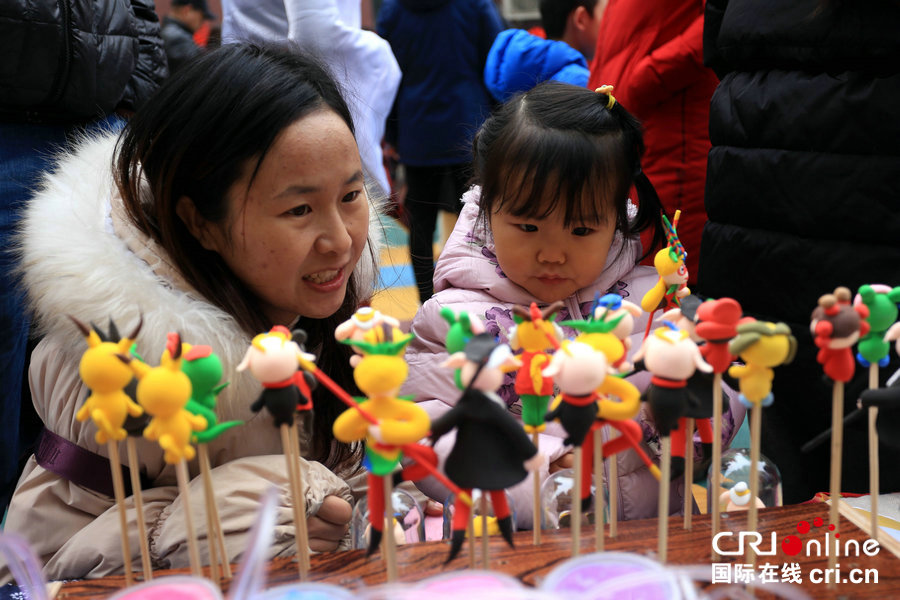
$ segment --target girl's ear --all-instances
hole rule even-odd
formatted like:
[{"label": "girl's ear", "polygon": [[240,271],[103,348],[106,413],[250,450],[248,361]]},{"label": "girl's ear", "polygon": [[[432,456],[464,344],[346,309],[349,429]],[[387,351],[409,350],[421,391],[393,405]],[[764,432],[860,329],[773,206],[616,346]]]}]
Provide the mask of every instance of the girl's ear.
[{"label": "girl's ear", "polygon": [[205,249],[212,251],[217,251],[216,245],[210,231],[210,223],[200,214],[192,200],[186,196],[181,196],[178,200],[176,206],[176,213],[188,229],[192,236],[196,238]]}]

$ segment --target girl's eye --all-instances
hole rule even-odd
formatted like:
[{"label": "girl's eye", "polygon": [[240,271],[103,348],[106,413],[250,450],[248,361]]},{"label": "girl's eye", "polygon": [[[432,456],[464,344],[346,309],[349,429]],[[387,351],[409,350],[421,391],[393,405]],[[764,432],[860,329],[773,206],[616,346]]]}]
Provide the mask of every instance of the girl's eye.
[{"label": "girl's eye", "polygon": [[342,202],[348,203],[355,201],[361,194],[360,190],[355,190],[350,192],[343,197]]},{"label": "girl's eye", "polygon": [[586,236],[593,232],[593,229],[586,227],[577,227],[572,230],[572,235],[580,237]]},{"label": "girl's eye", "polygon": [[521,231],[530,233],[538,231],[538,227],[536,225],[530,224],[521,224],[517,227],[519,227]]},{"label": "girl's eye", "polygon": [[288,210],[286,214],[293,216],[304,216],[311,212],[311,208],[307,205],[301,205]]}]

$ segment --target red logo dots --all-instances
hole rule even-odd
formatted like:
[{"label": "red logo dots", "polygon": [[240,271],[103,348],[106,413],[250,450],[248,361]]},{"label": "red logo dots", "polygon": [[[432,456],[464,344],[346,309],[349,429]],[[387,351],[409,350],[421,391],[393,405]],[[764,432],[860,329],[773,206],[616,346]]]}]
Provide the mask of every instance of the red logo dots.
[{"label": "red logo dots", "polygon": [[796,535],[788,535],[781,542],[782,551],[786,554],[791,556],[795,556],[800,553],[802,546],[801,540]]}]

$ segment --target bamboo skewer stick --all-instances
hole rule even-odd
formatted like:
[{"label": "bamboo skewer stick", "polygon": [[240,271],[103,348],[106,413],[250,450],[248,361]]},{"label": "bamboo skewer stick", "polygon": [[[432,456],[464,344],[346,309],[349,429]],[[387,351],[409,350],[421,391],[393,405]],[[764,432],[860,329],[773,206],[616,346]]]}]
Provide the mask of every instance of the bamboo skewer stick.
[{"label": "bamboo skewer stick", "polygon": [[658,504],[658,558],[662,564],[666,562],[667,554],[668,532],[668,522],[671,464],[671,439],[668,435],[661,437],[661,447],[662,451],[661,462],[661,467],[660,490]]},{"label": "bamboo skewer stick", "polygon": [[573,478],[574,482],[571,494],[571,509],[572,547],[572,556],[576,557],[580,555],[581,535],[581,499],[580,494],[582,482],[582,460],[583,462],[582,449],[579,445],[574,448],[574,473]]},{"label": "bamboo skewer stick", "polygon": [[[609,475],[607,485],[609,492],[609,536],[614,539],[617,535],[618,503],[618,487],[617,464],[617,458],[614,454],[609,461]],[[609,426],[608,431],[610,441],[620,434],[613,428]]]},{"label": "bamboo skewer stick", "polygon": [[594,471],[595,490],[594,505],[595,529],[595,547],[597,552],[604,551],[604,506],[603,481],[602,477],[603,473],[603,464],[602,427],[598,427],[593,431]]},{"label": "bamboo skewer stick", "polygon": [[387,581],[392,582],[396,581],[398,576],[396,548],[396,540],[394,536],[394,525],[392,491],[393,482],[390,474],[383,476],[384,500],[384,522],[383,551],[387,574]]},{"label": "bamboo skewer stick", "polygon": [[128,436],[126,442],[126,448],[136,515],[144,581],[152,581],[152,567],[150,559],[149,546],[147,535],[143,509],[142,494],[136,444],[132,436]]},{"label": "bamboo skewer stick", "polygon": [[[470,510],[467,526],[467,533],[469,540],[469,567],[474,569],[476,565],[475,553],[476,545],[475,541],[474,518],[474,493],[473,496],[473,503],[472,510]],[[483,498],[484,490],[479,490],[479,493]]]},{"label": "bamboo skewer stick", "polygon": [[207,444],[198,444],[198,456],[206,501],[208,536],[208,541],[210,548],[210,558],[212,566],[213,554],[217,555],[217,564],[221,566],[222,575],[227,579],[231,579],[232,575],[227,552],[225,546],[224,536],[214,494],[209,456]]},{"label": "bamboo skewer stick", "polygon": [[186,461],[182,458],[176,465],[176,473],[179,492],[183,506],[189,553],[190,566],[192,575],[202,578],[202,570],[200,564],[198,545],[194,528],[191,508],[190,503],[190,496],[188,482],[189,481]]},{"label": "bamboo skewer stick", "polygon": [[[878,406],[870,406],[868,410],[868,435],[870,490],[871,538],[877,541],[879,536],[878,515],[878,496],[880,492],[879,467],[878,435],[876,427],[878,412]],[[869,370],[869,389],[878,389],[878,372],[879,368],[877,363],[871,363]]]},{"label": "bamboo skewer stick", "polygon": [[[721,443],[722,431],[722,373],[715,373],[713,380],[713,422],[712,471],[712,476],[709,484],[708,495],[712,518],[712,536],[713,538],[719,533],[721,517],[721,507],[719,501],[721,485],[721,460],[722,448]],[[718,559],[718,554],[713,550],[712,557],[714,561]]]},{"label": "bamboo skewer stick", "polygon": [[303,543],[303,549],[300,554],[300,558],[303,562],[304,574],[308,573],[310,566],[307,519],[305,496],[302,472],[300,466],[301,450],[298,427],[296,419],[290,430],[290,438],[292,453],[292,466],[294,470],[294,478],[297,484],[297,492],[300,498],[299,507],[301,514],[301,520],[297,526],[298,534]]},{"label": "bamboo skewer stick", "polygon": [[[301,521],[305,522],[303,511],[300,505],[302,497],[298,489],[298,483],[296,479],[296,473],[293,463],[293,454],[291,450],[290,437],[290,427],[285,423],[280,424],[280,431],[286,463],[286,468],[290,486],[292,499],[292,506],[295,528],[295,539],[297,550],[298,571],[300,579],[304,580],[307,574],[305,568],[305,564],[302,555],[306,552],[300,537]],[[305,501],[302,507],[305,508]]]},{"label": "bamboo skewer stick", "polygon": [[483,489],[480,502],[481,514],[481,544],[482,548],[481,552],[483,569],[488,570],[490,566],[489,551],[488,522],[488,506],[487,495]]},{"label": "bamboo skewer stick", "polygon": [[[836,536],[839,532],[839,516],[838,507],[840,495],[842,446],[843,430],[843,413],[844,383],[840,381],[834,381],[832,399],[832,433],[831,456],[830,493],[829,526],[834,526],[832,535]],[[828,568],[834,568],[836,563],[835,553],[829,553]]]},{"label": "bamboo skewer stick", "polygon": [[121,543],[126,587],[133,585],[133,569],[128,531],[126,510],[124,500],[125,497],[123,480],[117,442],[110,439],[107,443],[114,490],[115,501],[118,507],[120,526]]},{"label": "bamboo skewer stick", "polygon": [[[752,532],[756,531],[758,527],[758,512],[757,499],[759,495],[759,479],[758,467],[760,460],[761,428],[762,405],[755,405],[751,410],[751,429],[750,433],[751,453],[749,476],[750,496],[748,511],[748,530]],[[756,565],[756,554],[750,546],[747,550],[746,560],[752,567]]]},{"label": "bamboo skewer stick", "polygon": [[684,507],[683,528],[687,530],[692,530],[692,518],[693,498],[692,489],[694,468],[693,459],[693,442],[694,422],[694,418],[687,418],[685,431],[684,466]]},{"label": "bamboo skewer stick", "polygon": [[[533,545],[537,546],[541,544],[541,538],[542,510],[540,493],[541,487],[540,474],[537,469],[532,475],[533,477]],[[539,433],[535,430],[532,434],[532,441],[536,449],[539,448]]]}]

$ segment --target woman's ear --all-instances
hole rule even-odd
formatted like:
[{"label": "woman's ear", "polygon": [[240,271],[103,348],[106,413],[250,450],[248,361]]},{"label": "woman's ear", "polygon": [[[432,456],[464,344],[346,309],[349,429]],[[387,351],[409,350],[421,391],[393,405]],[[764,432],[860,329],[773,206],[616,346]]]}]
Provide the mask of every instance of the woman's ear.
[{"label": "woman's ear", "polygon": [[186,196],[181,196],[178,200],[176,206],[176,213],[188,229],[192,236],[196,238],[205,249],[212,251],[217,251],[217,247],[213,236],[210,230],[210,223],[200,214],[192,200]]}]

